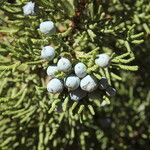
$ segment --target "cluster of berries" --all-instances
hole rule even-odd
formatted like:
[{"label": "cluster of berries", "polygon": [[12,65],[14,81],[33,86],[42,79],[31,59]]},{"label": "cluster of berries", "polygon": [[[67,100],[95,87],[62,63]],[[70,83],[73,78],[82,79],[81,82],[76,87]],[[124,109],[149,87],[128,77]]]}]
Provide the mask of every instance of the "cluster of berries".
[{"label": "cluster of berries", "polygon": [[[87,68],[85,64],[81,62],[75,64],[74,69],[73,68],[70,60],[66,58],[62,57],[61,57],[55,65],[54,64],[48,67],[47,70],[47,75],[51,77],[51,80],[48,82],[47,87],[48,92],[55,94],[56,93],[60,93],[66,88],[68,89],[70,97],[73,100],[79,100],[86,96],[88,92],[92,92],[96,90],[98,88],[102,90],[106,90],[106,94],[109,96],[114,96],[116,92],[116,90],[109,85],[107,79],[103,76],[98,82],[98,79],[91,75],[87,75]],[[51,21],[46,21],[41,23],[39,27],[39,31],[45,34],[53,34],[55,31],[55,26],[53,22]],[[41,58],[44,59],[51,61],[55,58],[55,49],[51,46],[46,46],[42,48],[41,54]],[[96,64],[101,67],[108,67],[110,63],[111,59],[110,58],[107,54],[99,54],[95,60],[95,64]],[[31,2],[29,2],[23,7],[24,15],[27,15],[34,14],[34,10],[35,4]],[[58,71],[63,72],[67,74],[72,71],[73,74],[70,75],[61,80],[55,77],[55,76]]]},{"label": "cluster of berries", "polygon": [[[77,63],[74,67],[72,74],[61,80],[55,77],[55,75],[57,71],[61,71],[65,73],[70,72],[71,68],[72,70],[72,65],[69,59],[63,57],[61,58],[60,58],[56,65],[49,66],[47,69],[47,75],[51,76],[53,78],[48,82],[47,87],[48,92],[55,94],[56,93],[61,93],[65,87],[66,88],[67,88],[69,92],[70,98],[73,100],[79,100],[86,96],[88,92],[92,92],[98,88],[102,90],[106,90],[106,94],[109,96],[114,96],[116,92],[116,90],[109,85],[107,79],[104,77],[102,77],[98,82],[98,79],[91,75],[88,75],[87,73],[87,69],[86,65],[81,62]],[[94,61],[97,62],[101,65],[104,65],[104,62],[106,65],[105,59],[101,59],[101,57],[98,58]],[[98,56],[105,55],[103,54],[102,54]],[[99,60],[101,61],[98,61]]]},{"label": "cluster of berries", "polygon": [[[71,63],[69,59],[63,57],[62,56],[54,66],[54,64],[48,67],[47,70],[47,75],[51,77],[52,79],[48,82],[47,87],[48,92],[55,94],[56,93],[61,93],[65,87],[66,88],[67,88],[69,92],[70,98],[73,100],[79,100],[86,96],[88,92],[92,92],[98,88],[102,90],[106,90],[106,94],[109,96],[114,96],[116,92],[116,90],[109,85],[107,79],[104,77],[102,77],[99,81],[93,76],[87,74],[87,68],[85,64],[81,62],[77,63],[74,67],[73,73],[62,80],[59,79],[55,77],[55,74],[59,71],[66,73],[70,72],[72,69],[73,68]],[[53,47],[49,46],[44,46],[41,52],[41,58],[49,60],[53,60],[55,56],[55,50]],[[106,54],[101,54],[95,59],[95,63],[101,67],[106,67],[109,65],[110,61],[110,57]]]}]

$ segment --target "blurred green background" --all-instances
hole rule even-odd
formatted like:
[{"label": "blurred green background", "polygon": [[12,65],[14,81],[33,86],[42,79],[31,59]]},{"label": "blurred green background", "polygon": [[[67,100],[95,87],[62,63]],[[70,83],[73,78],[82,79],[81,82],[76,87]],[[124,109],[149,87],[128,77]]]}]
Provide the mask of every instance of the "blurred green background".
[{"label": "blurred green background", "polygon": [[[23,24],[27,21],[22,17],[21,7],[28,1],[20,0],[17,1],[13,0],[1,0],[0,5],[0,149],[8,150],[15,149],[24,150],[36,149],[43,150],[54,149],[59,150],[81,149],[86,150],[90,149],[101,150],[119,150],[123,149],[130,150],[150,150],[150,27],[150,2],[147,0],[113,0],[77,1],[81,2],[93,4],[97,3],[101,5],[103,12],[110,14],[117,19],[120,15],[123,19],[119,21],[124,23],[123,28],[127,28],[128,25],[135,25],[134,30],[135,34],[143,32],[143,35],[140,37],[142,41],[140,44],[139,40],[136,44],[131,43],[131,48],[134,54],[135,59],[133,64],[140,66],[137,72],[123,71],[119,72],[123,80],[121,81],[114,81],[113,86],[118,87],[116,96],[110,99],[110,105],[106,105],[95,110],[95,115],[91,117],[86,111],[84,116],[89,115],[89,117],[86,121],[82,123],[78,120],[71,121],[68,113],[63,114],[62,112],[58,113],[48,114],[46,110],[50,108],[50,104],[43,98],[46,94],[46,91],[40,88],[44,83],[45,74],[43,71],[42,67],[46,68],[46,65],[37,64],[28,69],[28,66],[23,66],[19,71],[6,69],[5,67],[14,63],[20,60],[26,62],[30,60],[35,62],[35,58],[26,56],[24,52],[16,51],[18,42],[21,47],[26,47],[31,41],[27,41],[21,45],[17,40],[21,35],[24,39],[24,35],[20,32],[25,28],[16,29],[11,27],[15,24],[19,26],[19,24],[23,19]],[[46,3],[50,2],[55,4],[56,1],[41,0],[37,1],[33,1],[39,6],[41,6],[38,13],[38,17],[44,16],[42,19],[46,18],[49,13],[44,10],[49,7]],[[16,93],[22,89],[24,90],[24,83],[28,83],[27,94],[22,98],[22,102],[15,108],[12,107],[21,99],[22,92],[18,97],[10,98],[13,92],[17,95]],[[34,106],[30,116],[30,113],[21,114],[26,109],[29,101],[32,102],[28,105]],[[54,128],[59,129],[51,139],[50,134],[52,129]],[[28,114],[29,114],[29,120],[20,121]],[[35,25],[39,23],[39,18],[36,23],[36,18],[29,18],[33,21],[35,21]],[[29,29],[24,29],[28,32],[33,32],[29,25]],[[107,40],[112,40],[106,36],[105,37],[104,45]],[[64,117],[61,123],[57,123],[60,118]],[[34,38],[41,38],[37,33]],[[17,8],[18,12],[14,12],[13,8]],[[39,88],[35,89],[33,84],[37,85]],[[37,52],[34,57],[38,57],[39,53]],[[71,134],[75,134],[72,139]],[[18,23],[15,19],[19,19]],[[20,56],[24,56],[21,60]],[[31,36],[27,34],[26,36]],[[122,39],[124,39],[124,34]]]}]

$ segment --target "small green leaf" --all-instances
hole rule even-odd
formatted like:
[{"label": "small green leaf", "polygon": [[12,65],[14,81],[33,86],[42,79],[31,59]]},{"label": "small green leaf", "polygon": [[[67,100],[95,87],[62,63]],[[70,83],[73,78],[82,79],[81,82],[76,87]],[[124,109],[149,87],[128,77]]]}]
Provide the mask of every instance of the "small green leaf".
[{"label": "small green leaf", "polygon": [[0,27],[0,32],[7,33],[11,33],[9,34],[15,33],[19,31],[19,28],[17,27]]},{"label": "small green leaf", "polygon": [[70,17],[74,16],[75,12],[74,0],[61,0],[60,3],[66,12]]}]

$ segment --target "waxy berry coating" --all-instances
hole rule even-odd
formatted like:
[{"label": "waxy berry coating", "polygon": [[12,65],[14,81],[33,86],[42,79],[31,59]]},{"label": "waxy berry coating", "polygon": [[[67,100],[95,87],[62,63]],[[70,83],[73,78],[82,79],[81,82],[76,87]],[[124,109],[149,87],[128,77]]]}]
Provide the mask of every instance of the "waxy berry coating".
[{"label": "waxy berry coating", "polygon": [[53,22],[51,21],[45,21],[46,22],[42,22],[40,25],[39,29],[42,33],[47,34],[53,34],[55,31],[55,27]]},{"label": "waxy berry coating", "polygon": [[66,72],[70,71],[70,70],[72,66],[70,61],[66,58],[63,58],[63,57],[58,61],[57,66],[59,71]]},{"label": "waxy berry coating", "polygon": [[50,80],[47,85],[47,88],[48,92],[55,94],[56,93],[61,93],[62,92],[64,87],[62,81],[56,78],[55,78],[51,80]]},{"label": "waxy berry coating", "polygon": [[23,7],[23,12],[25,16],[32,15],[34,14],[34,11],[35,3],[31,2],[29,2],[24,6]]},{"label": "waxy berry coating", "polygon": [[47,75],[50,76],[54,77],[56,72],[58,71],[57,66],[49,66],[47,69]]},{"label": "waxy berry coating", "polygon": [[108,67],[110,63],[110,57],[108,55],[104,53],[105,54],[102,54],[98,55],[96,59],[95,58],[95,62],[98,66],[103,67]]},{"label": "waxy berry coating", "polygon": [[69,90],[74,90],[78,88],[80,84],[80,79],[76,76],[70,76],[66,78],[65,81],[65,85],[68,89]]},{"label": "waxy berry coating", "polygon": [[46,59],[52,60],[55,56],[55,49],[53,47],[49,46],[46,46],[42,48],[41,54],[41,58]]},{"label": "waxy berry coating", "polygon": [[95,90],[97,88],[98,84],[98,82],[96,78],[90,75],[88,75],[82,79],[80,83],[80,85],[81,89],[87,91],[87,92],[91,92]]},{"label": "waxy berry coating", "polygon": [[82,78],[86,76],[87,72],[86,69],[87,71],[87,66],[86,68],[85,64],[81,63],[79,63],[75,65],[74,70],[76,75],[80,78]]}]

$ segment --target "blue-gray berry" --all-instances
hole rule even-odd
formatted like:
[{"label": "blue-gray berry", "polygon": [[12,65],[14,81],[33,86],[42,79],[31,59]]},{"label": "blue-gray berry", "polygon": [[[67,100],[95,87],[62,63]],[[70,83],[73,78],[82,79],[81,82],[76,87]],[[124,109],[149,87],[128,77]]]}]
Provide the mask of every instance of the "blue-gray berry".
[{"label": "blue-gray berry", "polygon": [[59,61],[58,60],[57,67],[59,71],[66,72],[70,71],[72,66],[70,61],[66,58],[63,58],[63,56]]},{"label": "blue-gray berry", "polygon": [[49,66],[47,69],[47,75],[53,77],[54,77],[56,72],[58,71],[57,66]]},{"label": "blue-gray berry", "polygon": [[98,66],[102,67],[106,67],[109,66],[110,62],[110,57],[106,54],[105,53],[103,54],[98,55],[96,59],[95,58],[95,62]]},{"label": "blue-gray berry", "polygon": [[53,22],[51,21],[45,21],[46,22],[42,22],[40,25],[39,29],[42,33],[47,34],[53,34],[55,31],[55,27]]},{"label": "blue-gray berry", "polygon": [[87,91],[87,92],[91,92],[95,90],[97,88],[98,84],[98,82],[96,78],[90,75],[85,76],[81,81],[80,84],[81,89]]},{"label": "blue-gray berry", "polygon": [[55,78],[51,80],[50,80],[47,85],[47,88],[48,92],[55,94],[56,93],[61,93],[62,92],[64,87],[62,81],[56,78]]},{"label": "blue-gray berry", "polygon": [[23,12],[25,16],[29,15],[33,15],[34,13],[34,11],[35,3],[31,2],[29,2],[24,6],[23,6],[22,10],[23,8]]},{"label": "blue-gray berry", "polygon": [[70,92],[69,95],[70,95],[70,99],[76,101],[78,101],[84,98],[87,94],[87,92],[79,88],[75,90]]},{"label": "blue-gray berry", "polygon": [[81,63],[79,63],[75,65],[74,70],[76,75],[80,78],[82,78],[86,76],[87,72],[87,66],[86,68],[85,64]]},{"label": "blue-gray berry", "polygon": [[41,54],[41,58],[46,59],[52,60],[55,56],[55,49],[53,47],[49,46],[46,46],[42,48]]},{"label": "blue-gray berry", "polygon": [[80,79],[76,76],[73,75],[68,77],[65,79],[65,85],[68,89],[69,90],[74,90],[78,88],[80,84]]}]

